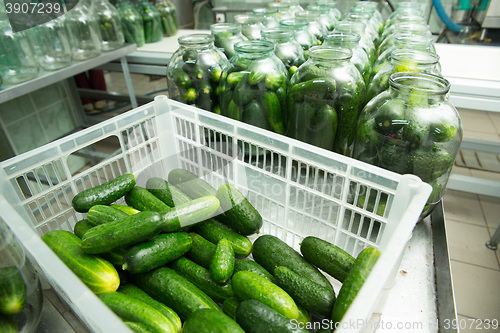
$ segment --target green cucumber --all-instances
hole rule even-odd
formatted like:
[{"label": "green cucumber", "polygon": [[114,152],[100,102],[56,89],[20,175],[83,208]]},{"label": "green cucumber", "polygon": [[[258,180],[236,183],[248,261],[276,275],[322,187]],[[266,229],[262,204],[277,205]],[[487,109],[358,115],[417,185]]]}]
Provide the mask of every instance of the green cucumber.
[{"label": "green cucumber", "polygon": [[204,292],[216,302],[222,302],[229,298],[234,297],[234,293],[231,284],[228,283],[223,285],[219,284],[212,279],[208,270],[200,265],[199,265],[187,258],[181,257],[170,264],[170,267],[179,274],[184,277]]},{"label": "green cucumber", "polygon": [[220,310],[219,306],[205,293],[185,278],[168,267],[162,267],[149,272],[136,274],[133,276],[135,284],[147,293],[157,300],[163,303],[174,310],[184,322],[194,311],[203,308],[210,308]]},{"label": "green cucumber", "polygon": [[290,295],[277,285],[255,273],[248,271],[239,271],[234,274],[231,280],[231,284],[234,292],[237,297],[243,300],[252,299],[257,300],[276,310],[281,314],[291,319],[298,319],[299,315],[299,311],[295,302]]},{"label": "green cucumber", "polygon": [[168,211],[172,208],[159,199],[146,189],[142,187],[136,186],[126,194],[125,199],[128,205],[138,210],[143,211],[149,211],[164,212]]},{"label": "green cucumber", "polygon": [[141,323],[136,322],[124,321],[125,324],[135,333],[151,333],[151,331],[148,326]]},{"label": "green cucumber", "polygon": [[114,179],[100,185],[84,190],[73,197],[72,202],[72,206],[77,212],[84,213],[88,211],[91,207],[98,204],[109,205],[125,195],[135,186],[135,176],[131,174],[125,174],[114,178]]},{"label": "green cucumber", "polygon": [[231,243],[226,239],[222,239],[217,243],[215,252],[212,258],[211,263],[209,268],[209,272],[212,279],[216,282],[220,284],[224,284],[230,279],[233,274],[234,270],[235,257],[233,248]]},{"label": "green cucumber", "polygon": [[250,271],[255,273],[265,278],[274,283],[275,283],[275,280],[272,274],[267,271],[266,269],[256,262],[252,260],[243,258],[236,261],[235,264],[234,268],[234,272],[241,271]]},{"label": "green cucumber", "polygon": [[19,329],[17,324],[11,316],[4,316],[0,315],[0,332],[5,333],[18,333]]},{"label": "green cucumber", "polygon": [[199,198],[205,196],[216,196],[216,191],[209,183],[204,180],[200,178],[195,174],[189,171],[182,169],[174,169],[169,172],[168,177],[168,182],[175,186],[188,196],[193,199]]},{"label": "green cucumber", "polygon": [[196,263],[207,269],[209,269],[211,261],[216,249],[216,244],[213,243],[207,240],[198,234],[191,232],[190,235],[192,239],[192,245],[190,249],[186,254],[186,257],[190,259]]},{"label": "green cucumber", "polygon": [[331,290],[324,287],[299,274],[284,266],[280,266],[275,269],[274,274],[276,280],[276,284],[284,290],[295,300],[297,304],[303,307],[306,311],[323,316],[327,316],[331,314],[335,301],[335,294]]},{"label": "green cucumber", "polygon": [[222,312],[212,309],[200,309],[189,316],[185,322],[184,321],[182,332],[185,333],[245,333],[245,331],[231,318]]},{"label": "green cucumber", "polygon": [[85,253],[104,253],[120,247],[125,247],[133,245],[146,240],[162,231],[163,225],[163,220],[161,215],[157,212],[147,211],[143,211],[119,221],[103,224],[96,226],[85,233],[82,238],[81,247]]},{"label": "green cucumber", "polygon": [[315,102],[324,103],[328,100],[335,100],[336,84],[334,80],[322,78],[317,78],[298,83],[294,85],[290,88],[289,99],[296,102],[301,102],[308,101]]},{"label": "green cucumber", "polygon": [[107,261],[95,255],[84,253],[81,248],[81,240],[71,232],[63,230],[53,230],[44,234],[41,238],[45,243],[68,267],[74,274],[96,294],[113,291],[116,291],[119,286],[120,282],[118,273],[113,265]]},{"label": "green cucumber", "polygon": [[305,324],[303,325],[307,325],[307,323],[311,322],[312,318],[310,313],[303,307],[297,304],[297,306],[299,310],[299,316],[297,320],[299,322]]},{"label": "green cucumber", "polygon": [[275,268],[279,266],[284,266],[289,268],[299,274],[308,278],[333,292],[333,289],[330,283],[324,275],[315,267],[304,258],[300,254],[287,244],[276,236],[268,235],[262,235],[254,242],[252,251],[253,259],[274,275]]},{"label": "green cucumber", "polygon": [[235,297],[232,297],[225,299],[222,305],[223,311],[223,312],[231,318],[235,319],[236,311],[237,308],[241,301],[239,298]]},{"label": "green cucumber", "polygon": [[104,205],[93,205],[89,210],[87,214],[87,219],[91,224],[95,226],[101,224],[112,222],[126,218],[130,215],[122,211],[110,206]]},{"label": "green cucumber", "polygon": [[177,314],[170,308],[150,296],[145,292],[141,289],[135,285],[131,283],[124,283],[126,284],[121,284],[117,291],[137,299],[151,306],[160,312],[173,323],[177,329],[177,333],[181,330],[182,326],[181,320]]},{"label": "green cucumber", "polygon": [[141,211],[127,205],[114,204],[110,206],[123,212],[124,212],[129,215],[133,215],[138,213]]},{"label": "green cucumber", "polygon": [[300,250],[305,259],[320,269],[324,271],[340,282],[344,282],[346,276],[354,261],[354,257],[339,247],[336,246],[329,242],[313,236],[308,236],[301,241]]},{"label": "green cucumber", "polygon": [[264,332],[269,333],[309,333],[309,331],[299,326],[297,320],[292,320],[265,304],[257,300],[249,299],[241,302],[238,306],[235,317],[236,322],[244,329],[246,333],[260,333]]},{"label": "green cucumber", "polygon": [[180,190],[163,179],[158,177],[154,177],[147,180],[146,185],[146,189],[170,207],[174,207],[188,202],[192,199],[189,197]]},{"label": "green cucumber", "polygon": [[75,225],[73,229],[73,233],[80,238],[82,238],[84,233],[86,232],[93,227],[94,227],[94,225],[90,223],[87,219],[83,219],[83,220],[78,221]]},{"label": "green cucumber", "polygon": [[337,299],[332,312],[331,318],[334,323],[340,322],[362,287],[381,254],[381,253],[378,249],[371,247],[367,247],[360,252],[356,258],[346,277],[338,294]]},{"label": "green cucumber", "polygon": [[176,232],[172,233],[160,234],[144,242],[135,245],[128,249],[124,256],[123,261],[122,269],[130,272],[131,273],[140,273],[152,270],[168,263],[180,257],[190,249],[192,240],[188,233],[182,232]]},{"label": "green cucumber", "polygon": [[262,216],[260,214],[242,193],[235,187],[229,184],[222,184],[217,191],[217,196],[220,202],[222,210],[227,218],[227,222],[229,226],[240,234],[246,236],[254,234],[258,232],[262,226],[263,222]]},{"label": "green cucumber", "polygon": [[245,236],[238,234],[237,232],[223,224],[213,219],[209,219],[193,226],[193,231],[200,235],[204,238],[213,243],[216,244],[222,239],[225,238],[232,243],[234,252],[237,257],[244,257],[248,256],[251,252],[252,248],[252,244],[250,240]]},{"label": "green cucumber", "polygon": [[14,315],[20,312],[24,309],[26,301],[26,286],[20,271],[16,266],[7,266],[5,267],[0,267],[0,314],[9,315]]},{"label": "green cucumber", "polygon": [[170,232],[177,231],[181,228],[192,226],[209,218],[220,209],[220,201],[214,196],[204,196],[206,197],[201,197],[180,205],[163,214],[162,217],[164,224],[163,232]]},{"label": "green cucumber", "polygon": [[116,291],[114,292],[109,292],[100,294],[99,297],[114,313],[125,321],[132,322],[136,322],[145,325],[153,332],[163,332],[167,333],[171,332],[173,333],[178,331],[173,323],[160,312],[153,307],[131,296]]},{"label": "green cucumber", "polygon": [[267,120],[273,131],[279,134],[285,134],[285,128],[283,120],[283,113],[282,106],[278,97],[275,92],[267,91],[262,94],[261,100],[263,109],[267,116]]}]

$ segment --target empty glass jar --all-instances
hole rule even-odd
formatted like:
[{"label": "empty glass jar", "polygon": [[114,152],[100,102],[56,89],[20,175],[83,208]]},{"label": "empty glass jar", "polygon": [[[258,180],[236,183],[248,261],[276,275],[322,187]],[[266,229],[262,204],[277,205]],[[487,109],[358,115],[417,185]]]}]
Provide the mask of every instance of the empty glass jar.
[{"label": "empty glass jar", "polygon": [[446,79],[436,75],[413,72],[400,72],[391,75],[389,81],[389,89],[378,95],[368,103],[360,115],[353,157],[371,164],[402,174],[410,173],[419,176],[423,181],[432,185],[433,190],[422,213],[422,218],[431,212],[440,199],[449,177],[462,139],[462,124],[459,114],[449,101],[448,96],[450,85]]}]

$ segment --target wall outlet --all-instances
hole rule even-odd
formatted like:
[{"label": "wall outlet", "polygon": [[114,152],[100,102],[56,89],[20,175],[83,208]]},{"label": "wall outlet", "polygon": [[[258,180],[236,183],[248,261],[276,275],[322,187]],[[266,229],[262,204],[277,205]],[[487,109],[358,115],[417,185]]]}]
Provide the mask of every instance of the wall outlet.
[{"label": "wall outlet", "polygon": [[226,18],[224,13],[216,13],[215,18],[216,23],[222,23],[226,22]]}]

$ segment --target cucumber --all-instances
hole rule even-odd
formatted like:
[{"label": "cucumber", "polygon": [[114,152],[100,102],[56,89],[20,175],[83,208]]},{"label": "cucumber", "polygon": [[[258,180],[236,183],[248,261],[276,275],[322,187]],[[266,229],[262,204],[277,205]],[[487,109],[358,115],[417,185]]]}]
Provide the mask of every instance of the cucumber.
[{"label": "cucumber", "polygon": [[346,276],[354,261],[354,257],[339,247],[336,246],[329,242],[313,236],[308,236],[301,241],[300,250],[305,259],[320,269],[324,271],[340,282],[344,282]]},{"label": "cucumber", "polygon": [[251,299],[245,300],[240,303],[236,311],[235,319],[238,324],[244,329],[246,333],[260,333],[264,332],[269,333],[309,333],[309,331],[299,326],[297,320],[291,320],[272,308],[256,300]]},{"label": "cucumber", "polygon": [[265,278],[274,283],[275,283],[275,280],[272,274],[267,271],[266,269],[256,262],[252,260],[243,258],[236,261],[235,264],[234,268],[234,272],[241,271],[250,271],[255,273]]},{"label": "cucumber", "polygon": [[119,247],[125,247],[133,245],[146,240],[155,235],[160,233],[163,227],[163,221],[160,213],[149,211],[144,211],[121,220],[96,226],[85,233],[82,238],[81,247],[85,253],[105,253]]},{"label": "cucumber", "polygon": [[299,310],[299,316],[297,320],[299,322],[305,324],[303,325],[307,325],[307,323],[311,322],[312,318],[310,313],[303,307],[297,304],[297,306]]},{"label": "cucumber", "polygon": [[184,321],[182,332],[185,333],[245,333],[241,327],[231,318],[222,312],[212,309],[200,309],[189,316],[185,322]]},{"label": "cucumber", "polygon": [[212,279],[208,270],[192,261],[184,257],[181,257],[171,263],[170,267],[179,274],[188,280],[204,292],[216,302],[223,302],[229,298],[234,297],[234,293],[231,284],[226,284],[222,285],[217,283]]},{"label": "cucumber", "polygon": [[149,240],[135,245],[128,249],[124,255],[122,269],[130,272],[131,273],[140,273],[148,271],[164,265],[178,258],[188,251],[191,246],[192,240],[188,233],[182,232],[175,232],[173,233],[168,233],[155,236]]},{"label": "cucumber", "polygon": [[126,213],[113,207],[105,205],[93,205],[89,210],[87,214],[87,219],[91,224],[95,226],[101,224],[117,221],[128,217],[129,215]]},{"label": "cucumber", "polygon": [[237,232],[223,224],[213,219],[209,219],[192,227],[193,231],[200,235],[212,243],[217,244],[221,239],[225,238],[232,243],[233,248],[234,252],[237,257],[246,257],[251,253],[252,249],[252,244],[250,240],[245,236],[238,234]]},{"label": "cucumber", "polygon": [[360,252],[356,258],[352,266],[339,291],[336,302],[333,309],[331,318],[334,323],[340,322],[366,280],[381,254],[381,253],[378,249],[371,247],[367,247]]},{"label": "cucumber", "polygon": [[163,214],[162,217],[164,226],[163,229],[164,232],[170,232],[177,231],[181,228],[192,226],[207,219],[220,209],[220,201],[214,196],[206,196],[191,200],[188,202],[180,205]]},{"label": "cucumber", "polygon": [[0,332],[5,333],[17,333],[20,331],[17,324],[12,317],[8,316],[4,316],[0,315]]},{"label": "cucumber", "polygon": [[75,211],[82,213],[88,212],[91,207],[98,204],[108,205],[122,197],[132,189],[135,185],[135,176],[131,174],[125,174],[114,178],[114,179],[100,185],[84,190],[73,197],[72,201],[72,205]]},{"label": "cucumber", "polygon": [[157,300],[163,303],[174,310],[184,322],[194,311],[203,308],[210,308],[220,310],[219,306],[205,293],[188,280],[171,269],[167,267],[162,267],[149,272],[136,274],[133,276],[135,284],[147,293]]},{"label": "cucumber", "polygon": [[141,323],[136,322],[124,321],[124,322],[133,332],[138,333],[151,333],[151,331],[148,326],[145,325]]},{"label": "cucumber", "polygon": [[215,244],[207,240],[198,234],[191,232],[190,235],[192,239],[192,245],[190,249],[185,256],[193,261],[198,264],[207,269],[209,269],[212,258],[216,248]]},{"label": "cucumber", "polygon": [[276,267],[281,266],[287,267],[299,274],[306,277],[333,292],[333,288],[325,276],[315,267],[304,258],[296,251],[276,236],[268,235],[264,235],[257,238],[253,245],[252,254],[255,261],[261,265],[273,275]]},{"label": "cucumber", "polygon": [[124,283],[126,284],[121,284],[117,291],[132,297],[141,301],[151,306],[160,312],[174,324],[177,329],[179,333],[182,327],[182,323],[179,317],[172,309],[168,307],[164,304],[154,299],[141,289],[135,285],[131,283]]},{"label": "cucumber", "polygon": [[20,271],[16,266],[7,266],[5,267],[0,267],[0,314],[9,315],[13,315],[20,312],[24,309],[26,301],[26,286]]},{"label": "cucumber", "polygon": [[275,92],[267,91],[262,94],[261,100],[263,109],[267,116],[267,120],[273,131],[279,134],[285,134],[285,129],[283,121],[283,114],[282,107],[280,103],[279,99]]},{"label": "cucumber", "polygon": [[112,207],[128,214],[129,215],[133,215],[138,213],[141,211],[127,205],[114,204],[110,206]]},{"label": "cucumber", "polygon": [[[121,267],[123,263],[123,257],[126,251],[124,248],[117,248],[109,252],[99,254],[102,258],[108,261],[113,265]],[[77,236],[81,239],[86,231],[95,226],[90,223],[85,219],[80,221],[75,224],[73,232]]]},{"label": "cucumber", "polygon": [[41,238],[50,249],[72,270],[74,274],[96,294],[113,291],[116,291],[119,286],[120,282],[118,273],[113,265],[107,261],[95,255],[84,253],[81,249],[81,240],[71,232],[63,230],[53,230],[44,234]]},{"label": "cucumber", "polygon": [[246,236],[254,234],[258,232],[262,226],[263,222],[262,216],[239,190],[230,184],[222,184],[217,191],[217,196],[219,200],[230,227],[242,235]]},{"label": "cucumber", "polygon": [[168,211],[172,208],[159,199],[146,189],[138,186],[134,186],[125,196],[125,200],[128,205],[138,210],[143,211],[149,211],[164,212]]},{"label": "cucumber", "polygon": [[216,196],[216,191],[209,183],[204,180],[200,178],[195,174],[189,171],[182,169],[174,169],[169,172],[168,177],[168,182],[175,186],[188,196],[193,199],[199,198],[205,196]]},{"label": "cucumber", "polygon": [[231,297],[224,300],[224,301],[222,305],[223,311],[223,312],[231,318],[235,319],[236,311],[236,310],[238,306],[241,302],[241,300],[236,297]]},{"label": "cucumber", "polygon": [[114,292],[108,292],[100,294],[99,297],[114,313],[125,321],[134,322],[145,325],[153,332],[177,333],[178,331],[174,324],[163,315],[163,314],[153,307],[131,296],[116,291]]},{"label": "cucumber", "polygon": [[335,301],[335,294],[331,290],[321,286],[318,284],[284,266],[280,266],[275,269],[274,274],[276,280],[276,284],[286,291],[295,301],[299,305],[303,307],[306,311],[323,316],[329,316],[332,312]]},{"label": "cucumber", "polygon": [[174,207],[188,202],[192,199],[180,190],[163,179],[158,177],[154,177],[147,180],[146,185],[146,189],[170,207]]},{"label": "cucumber", "polygon": [[93,227],[95,226],[86,219],[84,219],[79,221],[74,225],[73,232],[77,237],[82,238],[84,233],[86,232]]},{"label": "cucumber", "polygon": [[292,297],[277,285],[251,271],[239,271],[234,274],[231,280],[232,287],[234,292],[237,297],[243,300],[252,299],[257,300],[269,306],[288,318],[293,319],[297,319],[299,316],[299,311],[295,302]]},{"label": "cucumber", "polygon": [[234,270],[235,257],[233,248],[231,243],[226,239],[222,239],[217,243],[215,252],[212,258],[211,263],[209,268],[209,272],[212,279],[216,282],[220,284],[224,284],[230,279],[233,274]]}]

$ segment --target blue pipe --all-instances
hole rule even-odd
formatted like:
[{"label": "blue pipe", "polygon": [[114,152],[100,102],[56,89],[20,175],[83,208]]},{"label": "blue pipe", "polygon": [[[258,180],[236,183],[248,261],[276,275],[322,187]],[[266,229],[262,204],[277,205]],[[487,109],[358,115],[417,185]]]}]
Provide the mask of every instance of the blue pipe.
[{"label": "blue pipe", "polygon": [[443,6],[441,0],[433,0],[433,4],[439,17],[447,27],[450,30],[457,33],[461,31],[463,27],[462,25],[459,25],[452,21],[445,11]]}]

